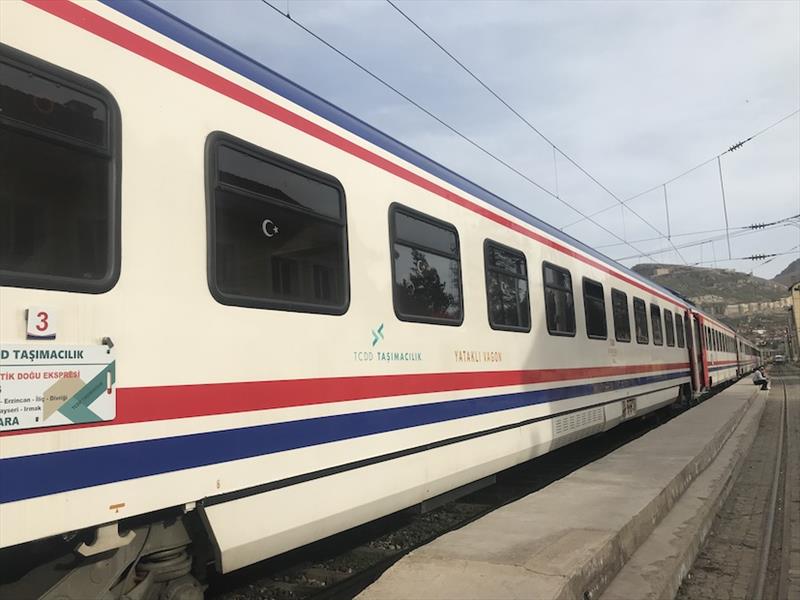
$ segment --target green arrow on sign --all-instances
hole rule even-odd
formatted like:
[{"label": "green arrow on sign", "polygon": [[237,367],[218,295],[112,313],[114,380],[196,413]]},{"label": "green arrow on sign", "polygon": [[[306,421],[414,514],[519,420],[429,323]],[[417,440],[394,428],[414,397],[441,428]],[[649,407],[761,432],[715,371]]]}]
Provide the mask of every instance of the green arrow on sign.
[{"label": "green arrow on sign", "polygon": [[62,405],[58,411],[73,423],[86,423],[99,421],[103,419],[87,408],[107,391],[107,373],[110,373],[111,384],[115,384],[115,360],[108,365],[80,390]]}]

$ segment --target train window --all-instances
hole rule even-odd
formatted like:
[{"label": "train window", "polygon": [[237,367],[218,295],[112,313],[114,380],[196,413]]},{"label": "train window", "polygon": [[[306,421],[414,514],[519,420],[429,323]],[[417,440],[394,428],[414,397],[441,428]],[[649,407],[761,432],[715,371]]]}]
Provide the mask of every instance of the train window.
[{"label": "train window", "polygon": [[653,343],[656,345],[663,345],[663,335],[661,317],[661,310],[657,305],[651,304],[650,309],[651,321],[653,337]]},{"label": "train window", "polygon": [[619,290],[612,289],[611,294],[615,334],[615,340],[622,342],[631,342],[631,333],[629,311],[627,299],[627,295]]},{"label": "train window", "polygon": [[592,339],[607,339],[607,324],[603,286],[598,282],[583,277],[583,294],[587,336]]},{"label": "train window", "polygon": [[314,313],[344,314],[349,303],[349,287],[345,197],[341,184],[333,177],[217,131],[209,136],[207,146],[207,196],[209,289],[219,302],[230,305]]},{"label": "train window", "polygon": [[676,337],[677,347],[681,348],[685,348],[685,335],[683,319],[681,315],[676,313],[675,316],[675,331]]},{"label": "train window", "polygon": [[633,307],[635,328],[637,344],[645,344],[649,343],[649,337],[647,321],[647,315],[646,304],[642,299],[634,297],[633,300]]},{"label": "train window", "polygon": [[390,208],[390,232],[393,258],[392,263],[395,314],[402,320],[449,325],[460,325],[463,320],[462,292],[459,243],[458,233],[452,225],[394,203]]},{"label": "train window", "polygon": [[675,332],[673,319],[673,315],[671,311],[664,309],[664,321],[665,331],[666,345],[671,347],[675,346]]},{"label": "train window", "polygon": [[551,335],[574,336],[576,329],[571,275],[568,270],[545,262],[543,266],[543,273],[546,317],[548,331]]},{"label": "train window", "polygon": [[484,246],[488,312],[490,325],[493,329],[528,332],[531,328],[528,277],[525,257],[523,253],[486,239]]},{"label": "train window", "polygon": [[0,204],[0,285],[93,293],[102,293],[112,288],[120,276],[120,116],[115,100],[106,90],[96,83],[0,44]]}]

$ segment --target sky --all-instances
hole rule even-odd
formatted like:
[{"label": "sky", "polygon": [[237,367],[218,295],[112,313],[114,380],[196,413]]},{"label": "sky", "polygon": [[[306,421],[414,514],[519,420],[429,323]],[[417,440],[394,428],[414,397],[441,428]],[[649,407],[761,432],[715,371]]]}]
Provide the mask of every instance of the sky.
[{"label": "sky", "polygon": [[[800,15],[800,2],[634,2],[412,1],[394,0],[398,7],[548,139],[549,143],[511,112],[385,0],[269,0],[272,7],[261,0],[155,0],[158,5],[386,133],[529,212],[629,266],[642,262],[685,263],[736,269],[770,279],[800,255],[800,219],[762,230],[743,229],[751,224],[774,222],[800,213]],[[301,24],[522,174],[524,178],[469,143],[321,43],[295,23]],[[720,179],[721,167],[731,237],[729,255]],[[768,261],[726,260],[773,252],[783,254]],[[662,187],[665,182],[710,159],[710,163]],[[612,207],[587,222],[569,204],[585,214]],[[758,133],[740,148],[712,160],[733,145]],[[617,197],[611,195],[575,166],[575,162]],[[652,188],[625,206],[619,203]]]}]

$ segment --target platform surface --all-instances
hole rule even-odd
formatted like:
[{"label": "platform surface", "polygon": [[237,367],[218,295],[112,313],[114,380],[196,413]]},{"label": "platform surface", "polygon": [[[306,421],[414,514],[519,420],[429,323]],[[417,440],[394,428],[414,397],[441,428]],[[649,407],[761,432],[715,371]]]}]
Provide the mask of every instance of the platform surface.
[{"label": "platform surface", "polygon": [[359,596],[360,600],[471,598],[513,599],[520,598],[597,598],[620,569],[649,535],[695,478],[712,462],[720,449],[743,419],[757,422],[759,393],[747,378],[638,439],[541,490],[442,537],[404,557]]}]

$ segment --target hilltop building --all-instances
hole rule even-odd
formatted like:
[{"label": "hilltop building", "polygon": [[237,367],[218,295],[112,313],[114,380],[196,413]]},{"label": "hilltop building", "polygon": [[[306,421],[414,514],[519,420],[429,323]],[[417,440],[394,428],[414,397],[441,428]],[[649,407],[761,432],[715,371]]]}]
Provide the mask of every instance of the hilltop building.
[{"label": "hilltop building", "polygon": [[787,359],[795,361],[800,361],[800,280],[788,288],[791,294],[792,304],[788,311],[787,350]]}]

